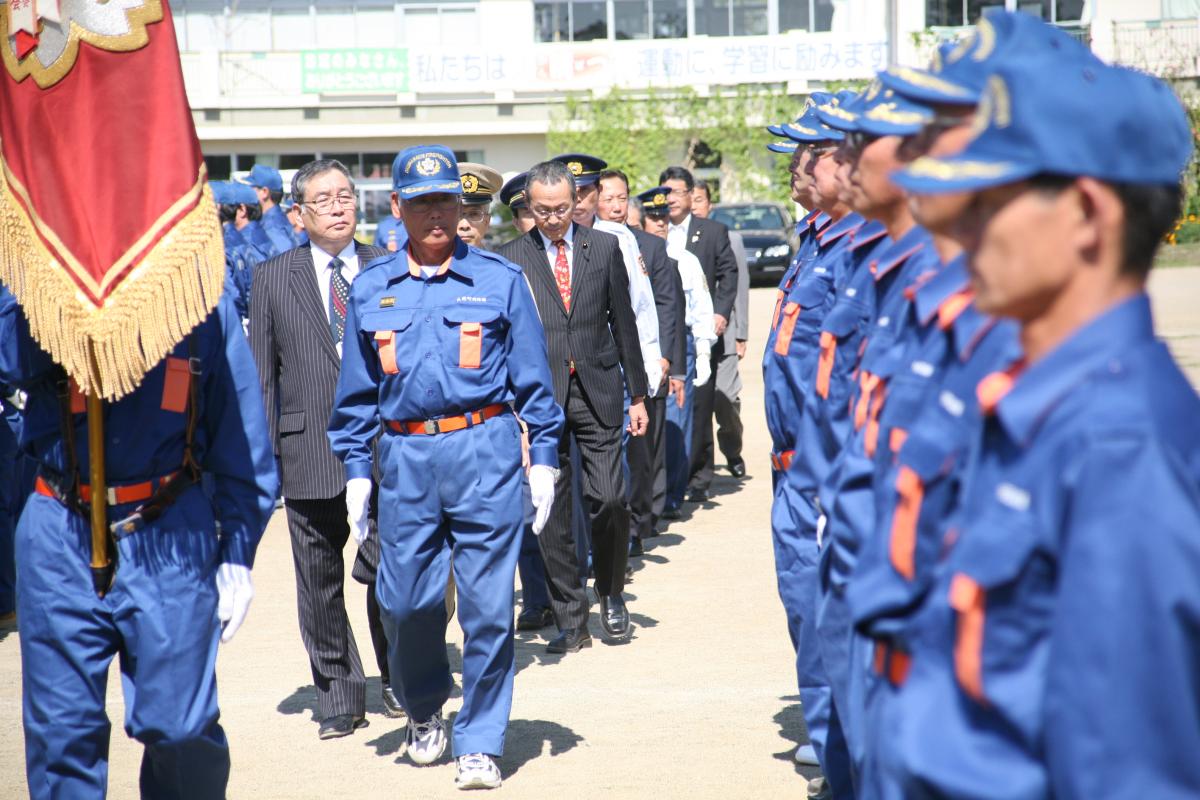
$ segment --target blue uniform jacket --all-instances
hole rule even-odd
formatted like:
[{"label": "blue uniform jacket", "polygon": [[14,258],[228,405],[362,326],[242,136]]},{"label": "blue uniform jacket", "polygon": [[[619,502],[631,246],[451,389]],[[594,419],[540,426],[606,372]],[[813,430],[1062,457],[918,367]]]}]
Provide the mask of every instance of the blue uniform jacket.
[{"label": "blue uniform jacket", "polygon": [[266,260],[287,250],[279,250],[267,234],[261,221],[252,219],[240,232],[244,239],[263,255],[260,260]]},{"label": "blue uniform jacket", "polygon": [[496,254],[476,249],[456,239],[455,252],[438,274],[426,281],[410,261],[407,249],[371,262],[352,284],[347,313],[342,364],[329,431],[333,451],[345,461],[348,478],[371,476],[371,445],[383,420],[420,421],[464,414],[498,403],[511,403],[528,428],[531,463],[557,467],[558,438],[564,423],[563,411],[554,401],[543,330],[531,292],[520,267]]},{"label": "blue uniform jacket", "polygon": [[295,248],[299,243],[292,226],[283,210],[277,204],[264,211],[261,221],[261,228],[272,245],[273,256]]},{"label": "blue uniform jacket", "polygon": [[979,453],[969,470],[957,540],[939,569],[935,584],[907,633],[913,648],[912,669],[899,694],[901,725],[886,763],[908,796],[1062,798],[1111,797],[1195,798],[1200,788],[1200,518],[1200,400],[1154,332],[1148,296],[1139,295],[1118,304],[1076,332],[1019,376],[983,423]]},{"label": "blue uniform jacket", "polygon": [[[213,478],[213,511],[220,525],[222,561],[252,566],[256,548],[274,507],[277,478],[257,374],[244,333],[228,296],[223,296],[217,308],[192,333],[200,371],[200,411],[194,454],[202,470]],[[186,339],[144,376],[137,389],[119,400],[104,403],[106,477],[110,486],[138,483],[164,476],[181,468],[184,453],[188,380],[189,347]],[[21,435],[21,446],[51,475],[62,476],[67,463],[60,425],[60,404],[56,392],[57,366],[33,339],[15,296],[0,286],[0,380],[25,389],[28,394]],[[89,457],[86,413],[74,413],[75,447],[82,482],[87,482]]]},{"label": "blue uniform jacket", "polygon": [[403,249],[407,244],[408,236],[403,222],[390,215],[379,221],[376,229],[374,245],[379,247],[388,248],[391,232],[395,232],[395,239],[397,250]]}]

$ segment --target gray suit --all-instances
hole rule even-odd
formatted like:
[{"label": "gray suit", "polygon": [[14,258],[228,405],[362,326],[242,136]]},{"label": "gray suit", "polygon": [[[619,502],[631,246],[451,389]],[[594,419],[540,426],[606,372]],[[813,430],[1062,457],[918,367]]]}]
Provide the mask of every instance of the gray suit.
[{"label": "gray suit", "polygon": [[[250,303],[249,336],[261,383],[271,435],[279,461],[296,573],[300,628],[318,695],[319,718],[323,719],[342,714],[363,715],[365,708],[365,675],[344,605],[344,568],[342,552],[350,536],[344,497],[346,480],[343,464],[332,452],[326,433],[341,363],[332,338],[324,301],[320,296],[311,247],[307,243],[260,264],[255,271]],[[378,539],[373,534],[359,551],[353,574],[367,584],[368,617],[377,661],[385,685],[388,678],[385,643],[374,593],[374,575],[378,560]],[[381,248],[357,245],[360,273],[369,261],[388,254]]]},{"label": "gray suit", "polygon": [[713,372],[715,383],[714,415],[717,427],[716,439],[718,446],[730,465],[742,461],[743,424],[740,418],[740,394],[742,386],[739,370],[740,361],[736,353],[736,341],[748,341],[749,316],[748,297],[750,281],[746,254],[741,234],[730,230],[729,235],[738,270],[737,289],[732,314],[723,336],[723,349],[716,359]]}]

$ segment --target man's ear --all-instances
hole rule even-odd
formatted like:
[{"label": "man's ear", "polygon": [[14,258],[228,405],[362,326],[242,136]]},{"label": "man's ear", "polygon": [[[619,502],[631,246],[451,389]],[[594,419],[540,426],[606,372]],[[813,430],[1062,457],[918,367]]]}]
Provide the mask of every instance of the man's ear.
[{"label": "man's ear", "polygon": [[1118,255],[1121,247],[1120,239],[1124,218],[1124,209],[1120,199],[1113,190],[1102,182],[1090,177],[1080,177],[1074,181],[1072,195],[1077,211],[1076,225],[1073,233],[1075,246],[1089,263],[1096,263],[1106,249],[1116,248]]},{"label": "man's ear", "polygon": [[397,192],[393,191],[391,194],[391,207],[393,216],[403,221],[403,214],[402,207]]}]

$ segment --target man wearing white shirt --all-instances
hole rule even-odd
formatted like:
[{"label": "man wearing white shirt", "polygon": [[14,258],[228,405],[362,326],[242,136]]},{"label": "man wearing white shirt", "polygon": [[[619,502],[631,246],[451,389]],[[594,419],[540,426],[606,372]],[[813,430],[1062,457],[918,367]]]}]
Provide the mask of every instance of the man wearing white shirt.
[{"label": "man wearing white shirt", "polygon": [[[293,178],[292,191],[310,242],[262,263],[255,272],[249,316],[250,342],[263,392],[268,423],[279,465],[294,559],[300,629],[316,688],[320,739],[346,736],[365,724],[365,673],[345,608],[344,549],[350,533],[345,504],[346,477],[342,462],[332,453],[326,432],[341,364],[341,343],[350,284],[372,259],[387,255],[384,249],[355,243],[356,195],[348,170],[336,160],[320,160],[304,165]],[[377,537],[373,532],[359,550],[352,576],[367,585],[368,620],[382,681],[385,713],[398,717],[402,712],[390,688],[385,639],[373,587],[379,552]]]}]

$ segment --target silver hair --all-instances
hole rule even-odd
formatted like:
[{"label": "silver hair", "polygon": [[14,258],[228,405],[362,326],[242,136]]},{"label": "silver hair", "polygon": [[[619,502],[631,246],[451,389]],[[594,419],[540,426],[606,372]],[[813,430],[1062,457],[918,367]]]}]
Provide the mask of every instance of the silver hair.
[{"label": "silver hair", "polygon": [[304,202],[304,191],[308,182],[313,178],[330,171],[337,171],[343,174],[349,182],[351,191],[355,191],[354,181],[347,167],[336,159],[318,159],[302,165],[293,177],[291,187],[291,195],[294,202],[298,204]]}]

